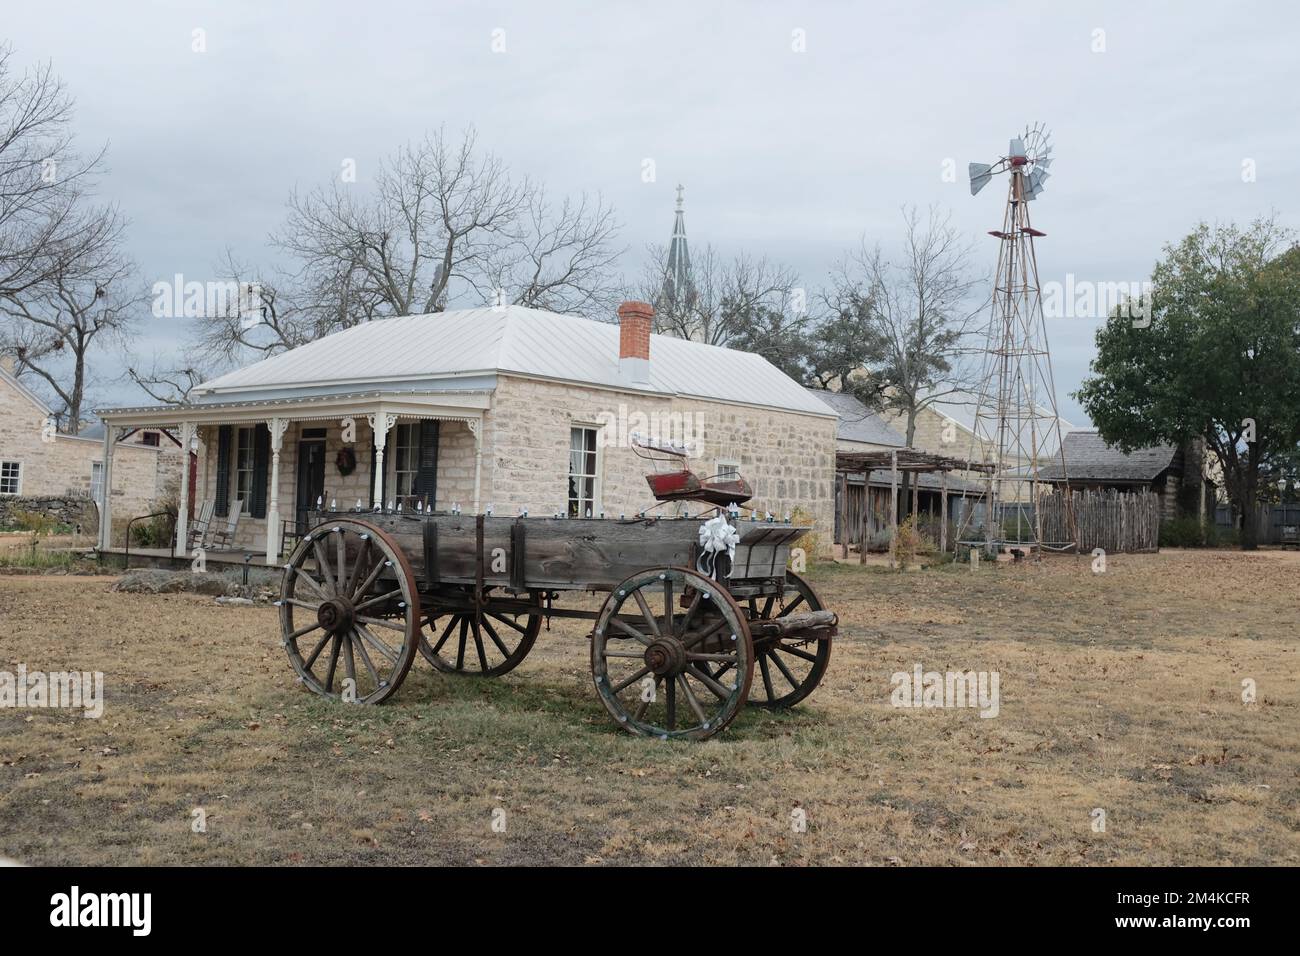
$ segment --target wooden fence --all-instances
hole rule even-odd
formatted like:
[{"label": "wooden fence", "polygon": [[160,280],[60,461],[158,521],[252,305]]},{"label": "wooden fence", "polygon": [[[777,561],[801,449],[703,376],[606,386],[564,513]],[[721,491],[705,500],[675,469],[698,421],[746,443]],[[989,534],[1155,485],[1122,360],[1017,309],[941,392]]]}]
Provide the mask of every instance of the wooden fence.
[{"label": "wooden fence", "polygon": [[[1158,550],[1161,509],[1159,496],[1151,492],[1122,492],[1110,490],[1077,490],[1069,493],[1069,503],[1077,523],[1079,547],[1086,554],[1097,548],[1110,552],[1145,552]],[[1043,525],[1043,539],[1047,541],[1064,541],[1072,539],[1065,497],[1058,491],[1041,496],[1039,503]]]}]

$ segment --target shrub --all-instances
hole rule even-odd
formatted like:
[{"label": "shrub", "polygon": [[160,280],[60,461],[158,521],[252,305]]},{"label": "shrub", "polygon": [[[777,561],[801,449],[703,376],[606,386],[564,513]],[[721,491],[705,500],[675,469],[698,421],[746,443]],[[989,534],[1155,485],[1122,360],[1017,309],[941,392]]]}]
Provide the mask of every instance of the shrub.
[{"label": "shrub", "polygon": [[[803,548],[808,564],[821,559],[821,535],[815,530],[810,530],[801,536],[792,544],[792,548]],[[815,529],[815,520],[811,514],[802,507],[796,507],[790,517],[790,523],[796,526],[808,526]]]},{"label": "shrub", "polygon": [[1196,518],[1184,517],[1165,520],[1160,524],[1158,542],[1160,547],[1181,548],[1204,547],[1209,543],[1213,532]]},{"label": "shrub", "polygon": [[915,515],[910,515],[898,524],[895,546],[895,557],[899,566],[904,568],[910,564],[915,563],[916,558],[924,543],[916,525]]}]

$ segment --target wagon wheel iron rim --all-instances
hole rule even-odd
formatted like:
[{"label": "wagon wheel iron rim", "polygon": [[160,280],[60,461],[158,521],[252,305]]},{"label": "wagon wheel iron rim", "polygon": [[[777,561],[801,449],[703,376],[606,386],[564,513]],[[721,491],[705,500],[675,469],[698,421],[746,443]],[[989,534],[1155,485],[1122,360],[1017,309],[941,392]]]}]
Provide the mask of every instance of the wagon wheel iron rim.
[{"label": "wagon wheel iron rim", "polygon": [[[831,652],[832,639],[828,637],[815,640],[801,640],[789,637],[765,638],[755,638],[755,678],[752,682],[749,705],[772,709],[783,709],[793,706],[803,700],[815,689],[827,670]],[[787,571],[784,589],[779,598],[776,594],[751,597],[742,605],[750,621],[780,618],[796,612],[823,610],[825,606],[815,589],[801,575]],[[713,677],[725,676],[726,664],[710,668]]]},{"label": "wagon wheel iron rim", "polygon": [[353,703],[378,704],[396,692],[414,661],[419,633],[420,607],[412,567],[402,551],[385,532],[367,523],[349,518],[323,524],[306,534],[284,566],[279,607],[283,646],[301,682],[316,694]]},{"label": "wagon wheel iron rim", "polygon": [[[754,651],[745,613],[723,586],[691,568],[664,567],[635,574],[611,590],[592,632],[592,674],[601,701],[621,727],[634,734],[665,739],[704,739],[719,733],[734,719],[749,695],[753,673]],[[725,666],[728,677],[714,679],[707,668]]]},{"label": "wagon wheel iron rim", "polygon": [[[467,609],[462,606],[440,606],[432,602],[425,619],[429,635],[422,633],[419,640],[419,650],[426,660],[442,673],[488,677],[504,675],[518,666],[531,650],[540,632],[544,617],[542,603],[543,591],[530,591],[527,600],[538,608],[536,613],[518,614],[492,607],[488,588],[489,602],[481,609]],[[472,596],[472,588],[467,586],[462,590]]]}]

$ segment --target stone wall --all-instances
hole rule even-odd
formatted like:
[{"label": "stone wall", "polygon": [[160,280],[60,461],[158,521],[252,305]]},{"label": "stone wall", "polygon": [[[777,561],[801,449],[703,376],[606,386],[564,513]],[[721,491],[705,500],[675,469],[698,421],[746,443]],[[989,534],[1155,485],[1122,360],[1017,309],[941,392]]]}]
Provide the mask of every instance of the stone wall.
[{"label": "stone wall", "polygon": [[[483,503],[493,503],[499,513],[516,513],[525,506],[534,514],[550,514],[567,508],[570,429],[577,425],[600,426],[599,506],[607,515],[634,514],[656,505],[645,478],[657,465],[636,455],[628,441],[631,431],[651,432],[657,420],[664,432],[680,426],[701,442],[702,452],[692,456],[688,465],[702,477],[713,474],[720,462],[734,462],[756,490],[750,506],[782,516],[799,507],[810,514],[828,546],[833,526],[833,489],[836,423],[834,419],[699,400],[637,394],[503,376],[499,378],[485,438]],[[685,504],[680,507],[699,510],[699,504]],[[677,505],[660,509],[672,514]]]},{"label": "stone wall", "polygon": [[16,527],[23,513],[41,514],[48,517],[61,525],[72,527],[80,526],[84,534],[93,534],[98,525],[98,511],[94,502],[85,496],[62,495],[58,496],[0,496],[0,528]]}]

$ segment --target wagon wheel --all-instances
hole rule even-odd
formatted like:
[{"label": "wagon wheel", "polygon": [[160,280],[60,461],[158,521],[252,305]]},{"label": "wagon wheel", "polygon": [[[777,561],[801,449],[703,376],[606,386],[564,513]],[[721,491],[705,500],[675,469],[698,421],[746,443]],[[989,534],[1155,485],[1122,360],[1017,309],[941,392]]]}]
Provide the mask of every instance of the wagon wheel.
[{"label": "wagon wheel", "polygon": [[414,659],[419,634],[420,608],[413,570],[403,552],[385,532],[365,522],[345,518],[318,526],[305,536],[285,565],[279,604],[283,644],[301,681],[315,693],[349,702],[373,704],[382,702],[398,689]]},{"label": "wagon wheel", "polygon": [[[722,586],[691,568],[664,567],[639,572],[615,587],[601,610],[592,635],[592,670],[596,688],[607,710],[631,733],[662,738],[703,739],[718,733],[733,719],[748,696],[753,672],[754,653],[745,613]],[[726,665],[725,678],[716,679],[703,668]]]},{"label": "wagon wheel", "polygon": [[444,605],[432,604],[427,613],[429,638],[422,634],[419,641],[420,653],[440,672],[481,676],[499,676],[512,670],[525,658],[533,646],[543,624],[542,603],[544,591],[530,591],[524,600],[538,609],[537,613],[522,614],[494,608],[489,604],[478,610],[472,608],[472,589],[466,586],[463,602]]},{"label": "wagon wheel", "polygon": [[[758,638],[754,640],[758,678],[753,681],[749,704],[768,708],[784,708],[792,706],[807,697],[822,679],[829,663],[832,642],[829,637],[818,640],[802,640],[790,637]],[[798,574],[787,571],[785,585],[781,595],[750,597],[744,606],[750,621],[784,617],[792,612],[823,611],[824,605],[814,588]]]}]

